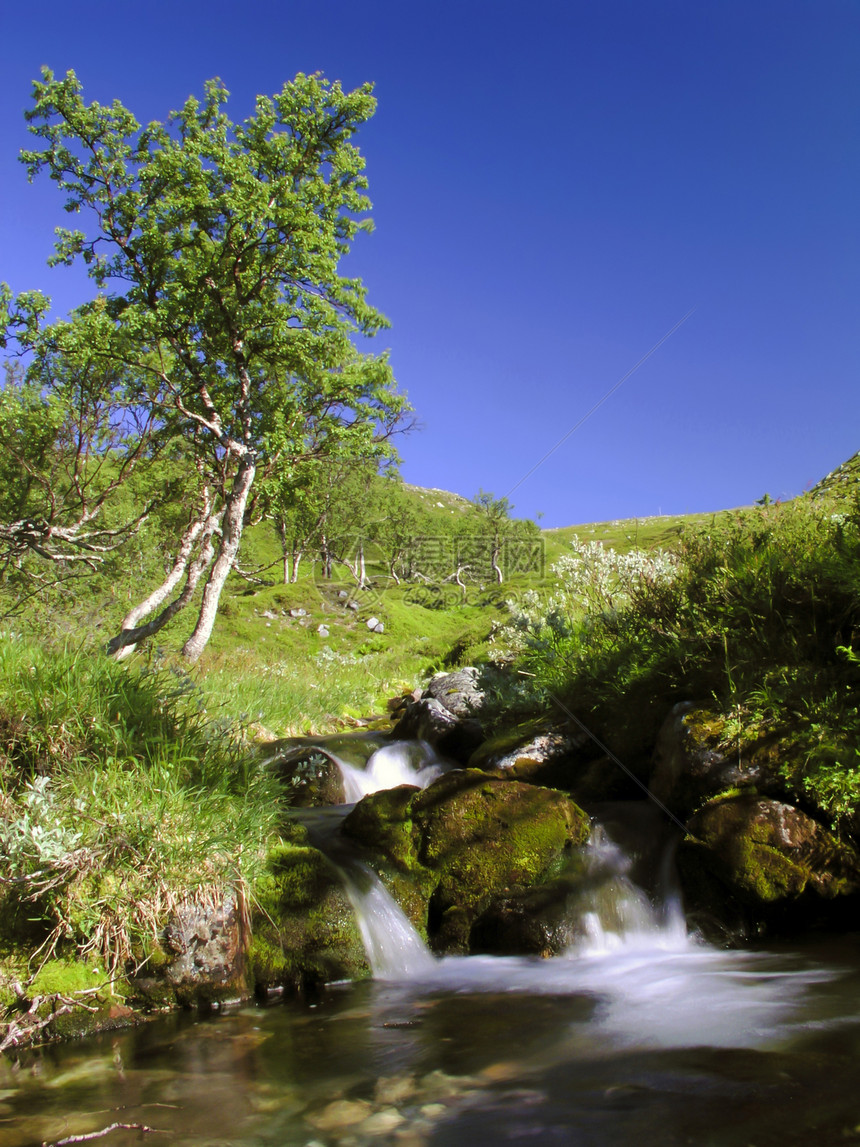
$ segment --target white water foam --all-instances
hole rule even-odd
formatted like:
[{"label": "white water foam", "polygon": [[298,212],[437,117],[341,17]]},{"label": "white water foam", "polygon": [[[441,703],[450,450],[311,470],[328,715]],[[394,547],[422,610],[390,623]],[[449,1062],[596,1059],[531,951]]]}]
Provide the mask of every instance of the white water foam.
[{"label": "white water foam", "polygon": [[425,788],[446,770],[428,743],[421,741],[399,741],[380,747],[370,756],[364,769],[354,766],[332,754],[343,777],[346,803],[355,803],[370,793],[407,784]]},{"label": "white water foam", "polygon": [[623,874],[627,863],[621,851],[598,830],[589,848],[594,874],[605,872],[571,909],[577,916],[579,937],[564,954],[553,958],[476,956],[435,958],[374,873],[364,869],[360,889],[349,879],[352,900],[375,979],[397,981],[412,995],[433,992],[580,995],[593,999],[596,1009],[591,1030],[599,1030],[613,1046],[664,1048],[697,1046],[756,1047],[772,1044],[786,1034],[799,1001],[812,985],[831,977],[819,970],[786,971],[783,960],[778,967],[768,954],[717,950],[687,934],[678,898],[657,907]]},{"label": "white water foam", "polygon": [[615,951],[658,948],[667,951],[687,951],[694,945],[688,935],[679,893],[676,888],[663,888],[661,898],[656,904],[628,878],[630,862],[618,845],[611,840],[600,825],[594,828],[586,849],[586,867],[591,879],[586,881],[586,891],[578,898],[574,908],[578,919],[580,935],[571,947],[570,955],[592,956],[606,954]]},{"label": "white water foam", "polygon": [[376,875],[367,866],[356,864],[343,871],[347,893],[353,906],[368,960],[375,979],[390,980],[407,980],[432,974],[437,966],[437,962],[405,914]]}]

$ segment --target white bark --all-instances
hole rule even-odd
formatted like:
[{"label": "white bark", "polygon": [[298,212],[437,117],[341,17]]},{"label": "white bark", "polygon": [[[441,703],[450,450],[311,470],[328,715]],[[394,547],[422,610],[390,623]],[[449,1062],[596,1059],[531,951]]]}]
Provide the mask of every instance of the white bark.
[{"label": "white bark", "polygon": [[[197,556],[191,564],[185,559],[185,584],[181,593],[152,620],[141,625],[130,626],[124,621],[122,630],[108,643],[107,652],[118,660],[129,654],[137,643],[161,630],[174,616],[188,605],[192,598],[203,573],[214,558],[214,537],[219,527],[221,513],[209,513],[196,537],[200,547]],[[146,601],[158,596],[164,583]],[[184,570],[180,570],[173,584],[177,584]],[[144,616],[158,605],[159,601],[139,617]],[[166,581],[170,580],[176,570],[176,563]],[[191,528],[183,537],[184,542]],[[160,600],[164,600],[167,594],[163,594]]]},{"label": "white bark", "polygon": [[256,465],[252,455],[248,454],[242,458],[223,510],[220,549],[205,586],[200,610],[194,630],[182,648],[182,655],[192,662],[196,662],[205,648],[214,626],[221,592],[237,555],[243,531],[245,510],[256,470]]}]

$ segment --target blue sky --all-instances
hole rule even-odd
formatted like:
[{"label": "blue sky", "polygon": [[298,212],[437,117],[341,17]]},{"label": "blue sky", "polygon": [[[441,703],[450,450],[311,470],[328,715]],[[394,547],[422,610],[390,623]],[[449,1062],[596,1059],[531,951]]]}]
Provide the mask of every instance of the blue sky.
[{"label": "blue sky", "polygon": [[[92,293],[81,271],[46,268],[54,227],[65,222],[58,193],[45,177],[30,187],[16,154],[28,141],[22,113],[41,65],[78,72],[86,99],[121,100],[143,121],[162,117],[217,74],[232,92],[228,112],[243,119],[258,92],[272,93],[298,71],[320,71],[350,86],[374,80],[380,108],[357,142],[366,156],[376,232],[359,238],[349,262],[393,327],[381,337],[421,427],[400,443],[406,480],[473,496],[480,488],[511,496],[519,515],[544,514],[543,525],[724,508],[798,493],[860,448],[859,210],[860,6],[855,0],[710,0],[647,0],[343,3],[88,0],[86,6],[47,0],[37,5],[13,5],[4,16],[6,49],[0,84],[0,276],[18,290],[40,286],[63,312]],[[693,307],[693,314],[521,485],[525,474]]]}]

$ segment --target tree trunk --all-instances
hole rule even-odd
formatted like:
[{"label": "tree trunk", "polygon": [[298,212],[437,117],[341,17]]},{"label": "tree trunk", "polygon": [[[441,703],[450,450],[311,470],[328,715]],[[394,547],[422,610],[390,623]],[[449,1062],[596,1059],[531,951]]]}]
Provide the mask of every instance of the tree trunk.
[{"label": "tree trunk", "polygon": [[207,644],[215,622],[220,595],[238,552],[243,530],[246,505],[256,472],[256,464],[251,454],[243,456],[235,476],[231,490],[226,500],[223,513],[220,551],[211,569],[205,586],[200,610],[194,630],[182,648],[182,655],[193,663],[197,661]]},{"label": "tree trunk", "polygon": [[[152,620],[142,625],[129,627],[123,622],[123,629],[108,643],[106,651],[118,660],[130,653],[138,642],[158,632],[179,612],[189,604],[203,573],[213,560],[214,548],[213,538],[219,527],[222,512],[208,515],[199,537],[200,547],[197,557],[187,566],[186,581],[181,593]],[[158,595],[162,587],[147,598],[147,602]],[[166,580],[175,572],[175,566]]]},{"label": "tree trunk", "polygon": [[[182,537],[174,564],[162,583],[141,602],[126,614],[121,623],[121,634],[136,627],[140,621],[161,606],[178,584],[186,570],[195,546],[206,525],[209,507],[207,498],[207,504],[201,515],[191,521]],[[127,656],[135,649],[135,643],[129,643],[118,647],[115,655],[117,660]],[[109,644],[113,645],[117,637]]]},{"label": "tree trunk", "polygon": [[298,572],[300,563],[302,556],[302,551],[297,551],[293,553],[292,564],[292,568],[290,580],[293,585],[298,582]]},{"label": "tree trunk", "polygon": [[498,544],[494,544],[492,552],[492,567],[495,573],[499,585],[503,584],[503,573],[499,563],[499,559],[501,552],[501,546]]}]

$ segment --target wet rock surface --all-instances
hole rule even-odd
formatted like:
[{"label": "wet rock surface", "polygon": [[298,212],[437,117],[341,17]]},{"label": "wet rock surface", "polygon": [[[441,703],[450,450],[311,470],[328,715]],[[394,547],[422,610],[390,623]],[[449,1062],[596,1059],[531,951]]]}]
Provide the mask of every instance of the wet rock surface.
[{"label": "wet rock surface", "polygon": [[707,934],[722,929],[742,936],[794,931],[807,927],[842,926],[854,920],[860,903],[860,858],[854,849],[843,843],[805,813],[785,803],[752,795],[744,795],[710,802],[688,821],[689,836],[679,846],[678,863],[687,909]]},{"label": "wet rock surface", "polygon": [[344,822],[344,833],[365,847],[369,859],[397,897],[399,884],[405,877],[420,894],[420,920],[413,906],[412,917],[438,952],[469,952],[472,923],[496,896],[547,881],[589,835],[590,819],[563,793],[469,769],[447,773],[422,792],[406,786],[373,794],[362,800]]}]

